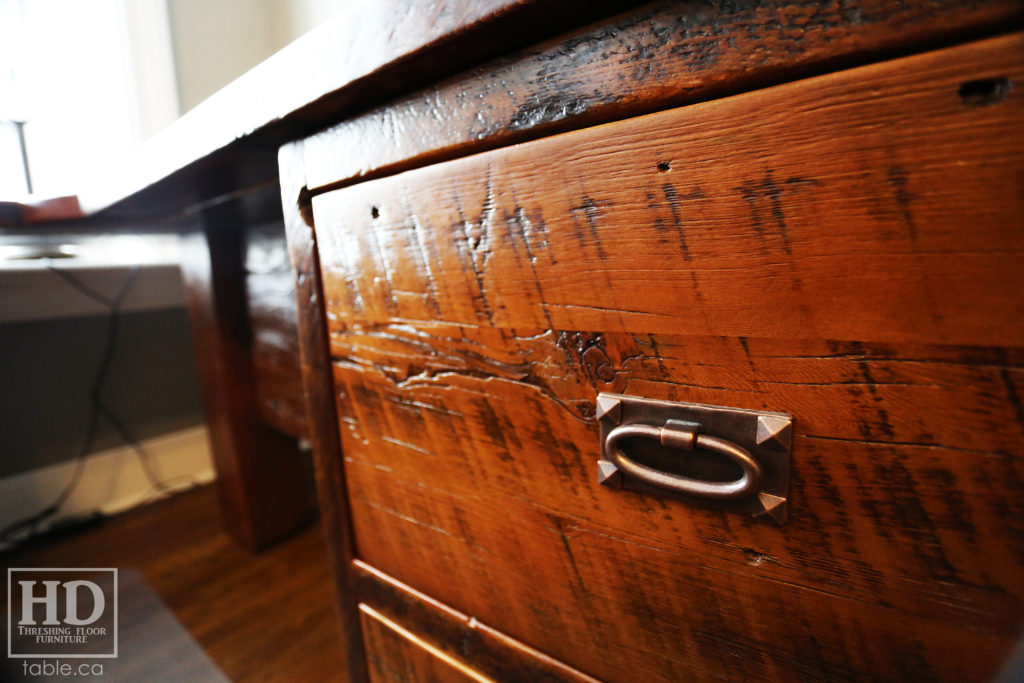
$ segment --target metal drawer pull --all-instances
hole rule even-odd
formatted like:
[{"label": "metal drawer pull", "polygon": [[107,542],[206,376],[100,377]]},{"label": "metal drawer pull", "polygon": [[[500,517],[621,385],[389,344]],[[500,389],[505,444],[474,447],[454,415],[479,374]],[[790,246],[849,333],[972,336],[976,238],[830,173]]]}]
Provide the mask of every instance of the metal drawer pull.
[{"label": "metal drawer pull", "polygon": [[594,411],[600,427],[600,457],[597,462],[598,481],[602,486],[670,498],[699,506],[748,515],[755,518],[767,517],[782,525],[787,520],[790,458],[793,430],[793,418],[784,413],[666,401],[619,394],[600,393]]},{"label": "metal drawer pull", "polygon": [[[698,433],[698,425],[669,419],[662,427],[639,424],[622,425],[611,430],[606,436],[605,451],[612,455],[614,464],[626,474],[651,485],[678,493],[716,500],[736,500],[754,495],[759,489],[763,473],[761,466],[745,449],[727,440]],[[623,453],[621,442],[633,438],[657,439],[665,447],[687,451],[704,450],[721,454],[733,460],[742,469],[743,475],[737,480],[722,482],[708,482],[666,473],[645,466],[631,460]]]}]

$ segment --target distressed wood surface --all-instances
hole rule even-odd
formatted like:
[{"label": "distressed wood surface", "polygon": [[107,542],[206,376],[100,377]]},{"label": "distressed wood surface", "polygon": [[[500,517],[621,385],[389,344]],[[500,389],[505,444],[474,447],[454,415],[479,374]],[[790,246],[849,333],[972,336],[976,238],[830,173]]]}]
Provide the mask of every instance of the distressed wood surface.
[{"label": "distressed wood surface", "polygon": [[353,576],[349,568],[354,557],[354,541],[351,527],[344,468],[340,448],[333,380],[324,370],[330,365],[326,313],[321,293],[321,278],[316,236],[312,226],[312,213],[307,194],[302,156],[303,142],[281,146],[279,154],[281,197],[289,258],[294,274],[300,366],[304,391],[305,410],[312,448],[318,501],[332,572],[335,603],[340,629],[340,648],[344,654],[346,679],[352,683],[368,681],[368,675]]},{"label": "distressed wood surface", "polygon": [[[593,334],[398,324],[373,331],[350,331],[337,340],[351,349],[334,364],[358,556],[424,592],[601,679],[630,680],[632,671],[670,680],[694,671],[707,678],[818,673],[823,677],[985,679],[1016,640],[1024,606],[1023,427],[1014,402],[1024,378],[1021,354],[981,348],[893,348],[882,345],[615,333]],[[597,481],[598,430],[590,416],[598,391],[788,412],[796,416],[790,520],[784,527],[600,486]],[[714,645],[743,654],[739,662],[724,656]],[[502,596],[528,596],[511,608]]]},{"label": "distressed wood surface", "polygon": [[[1015,643],[1024,612],[1024,452],[1022,288],[1024,142],[1021,95],[1007,85],[1024,77],[1024,38],[1015,34],[556,137],[345,188],[314,198],[338,417],[358,557],[418,590],[600,679],[988,680]],[[792,413],[796,421],[789,523],[783,527],[597,484],[594,398],[601,391]]]},{"label": "distressed wood surface", "polygon": [[[1024,78],[1024,41],[1016,35],[825,76],[568,134],[416,170],[314,197],[322,250],[324,285],[336,332],[348,317],[374,322],[440,319],[469,325],[887,341],[1024,346],[1021,262],[1024,232],[1020,230],[1023,96],[1007,84]],[[988,88],[979,104],[969,97],[974,87]]]},{"label": "distressed wood surface", "polygon": [[257,402],[261,417],[268,424],[282,432],[297,438],[309,438],[301,376],[296,313],[295,279],[289,259],[283,223],[278,221],[249,225],[245,231],[245,282],[249,324],[252,336],[251,348]]},{"label": "distressed wood surface", "polygon": [[242,227],[246,223],[245,212],[238,204],[230,203],[205,209],[193,233],[182,237],[182,269],[205,417],[209,433],[226,529],[241,543],[251,549],[261,549],[292,534],[312,520],[312,502],[307,494],[307,466],[294,439],[271,428],[263,421],[256,393],[257,380],[253,361],[245,279],[245,251]]},{"label": "distressed wood surface", "polygon": [[1024,5],[1015,0],[938,2],[883,0],[716,3],[690,0],[653,3],[500,59],[348,119],[314,137],[306,148],[309,189],[340,184],[569,130],[726,95],[875,60],[881,56],[941,46],[954,37],[958,40],[1024,23]]},{"label": "distressed wood surface", "polygon": [[417,681],[436,683],[465,683],[472,681],[487,683],[490,679],[481,676],[461,662],[457,666],[435,654],[436,650],[425,648],[420,637],[366,605],[360,604],[360,623],[364,636],[369,672],[369,680],[373,683],[411,683]]},{"label": "distressed wood surface", "polygon": [[[346,570],[354,572],[357,578],[356,589],[360,600],[382,616],[396,620],[425,637],[432,647],[463,664],[467,664],[482,676],[499,681],[575,681],[579,683],[596,683],[593,679],[502,633],[423,594],[359,560]],[[382,665],[374,661],[373,646],[368,648],[371,667],[387,666],[386,656]],[[429,677],[411,677],[406,680],[433,680]]]}]

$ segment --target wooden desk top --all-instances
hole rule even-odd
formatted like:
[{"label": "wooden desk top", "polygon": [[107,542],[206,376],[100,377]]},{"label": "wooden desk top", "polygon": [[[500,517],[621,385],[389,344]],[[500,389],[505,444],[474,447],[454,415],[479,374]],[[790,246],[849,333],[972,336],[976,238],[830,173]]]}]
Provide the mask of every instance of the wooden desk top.
[{"label": "wooden desk top", "polygon": [[338,119],[480,61],[555,33],[583,19],[603,15],[622,6],[606,0],[584,3],[573,0],[447,0],[426,5],[410,0],[385,0],[354,5],[246,73],[137,148],[122,164],[120,174],[88,180],[74,196],[28,201],[0,201],[0,225],[29,225],[95,218],[100,221],[151,220],[177,215],[197,204],[277,183],[277,151],[282,143],[310,134]]}]

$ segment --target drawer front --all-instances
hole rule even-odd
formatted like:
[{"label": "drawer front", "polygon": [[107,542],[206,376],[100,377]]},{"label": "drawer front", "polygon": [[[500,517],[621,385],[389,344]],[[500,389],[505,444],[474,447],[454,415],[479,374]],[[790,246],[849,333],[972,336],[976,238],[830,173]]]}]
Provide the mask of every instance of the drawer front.
[{"label": "drawer front", "polygon": [[357,559],[352,567],[369,667],[373,680],[394,681],[445,681],[449,680],[554,682],[597,683],[595,680],[454,609],[420,593]]},{"label": "drawer front", "polygon": [[[331,192],[313,199],[357,555],[401,581],[601,679],[986,678],[1013,644],[1024,612],[1024,455],[1022,286],[1024,145],[1022,96],[1007,84],[1024,79],[1024,38],[1010,36],[822,77],[491,152]],[[795,418],[789,522],[783,526],[597,484],[595,398],[600,391],[791,413]]]},{"label": "drawer front", "polygon": [[360,625],[363,635],[370,680],[374,683],[413,683],[423,681],[442,683],[462,683],[488,680],[457,660],[443,656],[440,650],[431,646],[419,636],[381,614],[367,605],[360,603]]}]

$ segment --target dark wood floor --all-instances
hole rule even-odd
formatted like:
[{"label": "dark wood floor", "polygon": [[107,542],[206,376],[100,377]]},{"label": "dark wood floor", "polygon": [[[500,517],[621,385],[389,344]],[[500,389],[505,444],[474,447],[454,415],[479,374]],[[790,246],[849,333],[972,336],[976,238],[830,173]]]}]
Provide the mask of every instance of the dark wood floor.
[{"label": "dark wood floor", "polygon": [[75,566],[135,568],[231,681],[324,681],[341,679],[342,663],[324,542],[319,525],[256,555],[235,545],[221,529],[216,497],[213,488],[208,486],[115,517],[98,526],[60,538],[37,541],[0,556],[0,567],[29,567],[71,567]]}]

